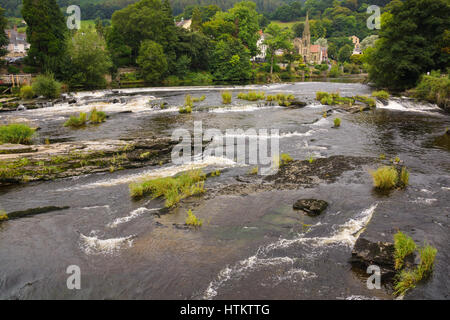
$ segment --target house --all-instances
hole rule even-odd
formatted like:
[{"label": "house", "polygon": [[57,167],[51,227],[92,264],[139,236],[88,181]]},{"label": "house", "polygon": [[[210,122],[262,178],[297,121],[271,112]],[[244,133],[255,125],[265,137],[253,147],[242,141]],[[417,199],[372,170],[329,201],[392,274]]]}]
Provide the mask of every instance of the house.
[{"label": "house", "polygon": [[320,64],[325,61],[328,61],[327,48],[322,46],[318,44],[311,44],[311,38],[309,21],[308,14],[306,15],[305,25],[303,33],[302,38],[294,38],[294,47],[297,52],[303,59],[304,63],[315,64]]},{"label": "house", "polygon": [[13,29],[6,29],[5,32],[6,33],[9,40],[9,43],[7,47],[8,52],[7,57],[21,57],[26,55],[26,51],[30,48],[30,44],[27,42],[25,33],[21,33],[17,31],[17,27],[15,25]]},{"label": "house", "polygon": [[181,20],[182,21],[176,22],[176,26],[187,30],[190,30],[192,21],[191,19],[186,20],[185,21],[183,17]]},{"label": "house", "polygon": [[252,60],[250,61],[260,62],[264,62],[266,58],[267,46],[268,45],[264,44],[265,36],[262,30],[259,30],[259,33],[260,37],[257,42],[258,54],[250,59]]},{"label": "house", "polygon": [[354,45],[353,53],[352,53],[353,55],[358,54],[362,54],[362,51],[360,47],[360,40],[357,36],[353,35],[354,36],[349,37],[352,41]]}]

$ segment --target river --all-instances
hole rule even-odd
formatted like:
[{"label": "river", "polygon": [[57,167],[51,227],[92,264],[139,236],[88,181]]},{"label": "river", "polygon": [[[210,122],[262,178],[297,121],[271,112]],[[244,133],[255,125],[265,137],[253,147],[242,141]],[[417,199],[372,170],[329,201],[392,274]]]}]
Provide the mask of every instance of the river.
[{"label": "river", "polygon": [[[448,140],[442,141],[443,134],[450,125],[450,117],[434,105],[393,98],[385,105],[378,101],[376,110],[354,114],[336,111],[326,118],[321,115],[329,108],[314,101],[316,91],[340,92],[341,96],[370,95],[372,89],[364,84],[347,83],[305,82],[267,85],[123,89],[76,93],[77,104],[62,103],[48,108],[0,114],[0,121],[5,122],[25,119],[40,126],[35,143],[112,139],[133,139],[139,137],[170,136],[175,128],[193,130],[193,121],[202,121],[203,129],[216,128],[224,132],[229,128],[280,129],[280,151],[300,160],[338,155],[377,158],[383,153],[388,158],[400,157],[410,171],[410,186],[404,190],[396,190],[388,196],[374,192],[368,166],[346,172],[334,182],[295,190],[272,190],[240,195],[215,194],[202,200],[189,199],[166,215],[155,215],[164,204],[162,200],[146,198],[138,201],[130,199],[128,184],[143,175],[170,176],[184,169],[171,164],[6,187],[0,188],[0,208],[8,212],[46,206],[69,206],[70,209],[8,221],[0,224],[0,299],[339,299],[393,299],[386,290],[368,290],[364,275],[354,271],[348,261],[359,232],[367,227],[381,232],[400,228],[420,243],[426,241],[438,249],[434,273],[426,283],[413,290],[411,298],[449,298],[449,262],[450,152]],[[235,182],[235,178],[251,169],[226,158],[210,157],[195,163],[197,167],[223,170],[220,176],[208,179],[205,185],[207,192]],[[237,91],[262,90],[267,94],[288,93],[309,104],[305,108],[293,109],[271,106],[260,107],[256,103],[235,99]],[[110,116],[105,123],[76,130],[61,126],[70,115],[90,110],[95,105]],[[325,199],[330,204],[325,214],[310,218],[293,210],[292,205],[298,198]],[[78,265],[81,271],[81,290],[67,290],[68,265]],[[192,114],[178,114],[178,108],[188,93],[195,97],[206,96],[205,100],[197,103]],[[189,208],[206,221],[201,228],[194,230],[181,227]],[[222,107],[220,92],[225,89],[233,91],[234,97],[231,105]],[[335,116],[343,119],[340,129],[331,129]],[[160,110],[150,105],[166,101],[169,108]],[[115,97],[119,103],[108,102]]]}]

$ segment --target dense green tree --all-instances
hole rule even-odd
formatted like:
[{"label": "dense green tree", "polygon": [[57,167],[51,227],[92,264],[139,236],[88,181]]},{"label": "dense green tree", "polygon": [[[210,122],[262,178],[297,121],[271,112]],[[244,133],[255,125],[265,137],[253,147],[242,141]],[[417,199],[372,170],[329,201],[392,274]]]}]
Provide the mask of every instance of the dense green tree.
[{"label": "dense green tree", "polygon": [[141,72],[145,80],[152,83],[156,83],[161,80],[166,73],[168,69],[168,63],[164,53],[163,47],[159,44],[154,41],[150,40],[143,41],[139,51],[139,55],[137,59],[137,63],[141,69]]},{"label": "dense green tree", "polygon": [[275,52],[280,49],[289,50],[293,47],[291,41],[292,35],[289,29],[283,28],[276,24],[272,23],[265,29],[266,37],[263,43],[267,45],[267,53],[270,57],[270,70],[271,78],[273,75],[273,68],[275,56]]},{"label": "dense green tree", "polygon": [[0,57],[1,57],[7,54],[7,50],[3,48],[5,47],[3,46],[7,46],[9,42],[9,40],[4,30],[6,29],[7,25],[7,19],[4,17],[5,9],[4,9],[0,7]]},{"label": "dense green tree", "polygon": [[449,54],[445,50],[450,44],[443,41],[450,24],[450,4],[448,0],[405,0],[402,5],[394,6],[391,11],[382,14],[382,27],[379,32],[380,38],[376,43],[373,50],[366,50],[370,78],[377,85],[396,90],[402,90],[415,86],[421,74],[436,69],[446,69],[449,65],[450,59]]},{"label": "dense green tree", "polygon": [[109,71],[112,66],[111,59],[107,50],[105,40],[98,34],[94,28],[88,28],[77,31],[73,38],[68,40],[68,52],[70,59],[73,72],[69,80],[72,85],[80,85],[91,87],[102,86],[106,84],[105,76]]},{"label": "dense green tree", "polygon": [[347,44],[345,45],[339,49],[338,54],[338,61],[343,62],[347,62],[349,61],[353,51],[353,47]]},{"label": "dense green tree", "polygon": [[173,17],[169,16],[171,10],[169,2],[165,0],[163,5],[160,0],[142,0],[130,5],[125,8],[115,12],[112,17],[112,25],[114,29],[122,35],[125,45],[131,46],[133,58],[138,55],[142,41],[147,40],[151,40],[161,45],[163,48],[169,63],[175,61],[174,47],[175,49],[177,39]]},{"label": "dense green tree", "polygon": [[225,34],[216,44],[211,59],[211,69],[216,80],[228,81],[229,80],[239,80],[250,79],[252,75],[251,73],[250,52],[243,44],[240,39]]},{"label": "dense green tree", "polygon": [[190,65],[190,69],[195,71],[202,70],[209,70],[209,59],[212,48],[212,44],[210,38],[202,33],[198,32],[190,32],[180,28],[178,30],[178,41],[176,49],[176,54],[178,59],[183,56],[187,56],[191,59]]},{"label": "dense green tree", "polygon": [[107,48],[110,53],[112,60],[113,64],[115,68],[132,65],[134,63],[132,55],[132,48],[126,44],[124,37],[121,32],[118,31],[116,27],[110,27],[106,29],[106,38]]},{"label": "dense green tree", "polygon": [[304,22],[296,22],[292,27],[293,36],[296,37],[302,37],[304,29]]},{"label": "dense green tree", "polygon": [[65,20],[62,13],[55,0],[23,0],[22,15],[27,24],[27,39],[31,46],[28,52],[28,63],[34,66],[38,66],[47,72],[52,72],[59,78],[65,63],[66,51],[66,43],[67,29]]}]

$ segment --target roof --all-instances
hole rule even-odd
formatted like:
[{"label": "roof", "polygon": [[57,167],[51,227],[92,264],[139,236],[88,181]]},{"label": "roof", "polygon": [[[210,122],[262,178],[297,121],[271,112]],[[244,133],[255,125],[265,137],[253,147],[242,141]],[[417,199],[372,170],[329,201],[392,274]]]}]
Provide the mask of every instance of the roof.
[{"label": "roof", "polygon": [[311,45],[310,48],[310,52],[313,53],[319,53],[320,51],[320,45]]},{"label": "roof", "polygon": [[16,31],[18,30],[12,29],[5,29],[5,32],[9,39],[9,43],[12,44],[16,45],[23,44],[25,45],[28,44],[26,40],[26,33],[20,33]]}]

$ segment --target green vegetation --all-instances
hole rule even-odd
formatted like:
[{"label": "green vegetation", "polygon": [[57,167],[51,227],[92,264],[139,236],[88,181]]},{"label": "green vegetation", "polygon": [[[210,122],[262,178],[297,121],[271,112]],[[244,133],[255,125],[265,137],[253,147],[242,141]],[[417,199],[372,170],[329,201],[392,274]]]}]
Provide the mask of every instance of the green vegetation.
[{"label": "green vegetation", "polygon": [[280,156],[280,166],[283,166],[287,164],[288,163],[293,161],[293,158],[287,153],[282,153]]},{"label": "green vegetation", "polygon": [[68,120],[64,123],[64,127],[70,127],[79,128],[85,126],[87,121],[87,117],[86,113],[82,112],[81,112],[78,117],[76,116],[70,116],[69,120]]},{"label": "green vegetation", "polygon": [[221,171],[220,170],[216,170],[216,171],[211,172],[210,177],[214,177],[219,176],[221,175]]},{"label": "green vegetation", "polygon": [[185,96],[184,105],[186,107],[191,107],[191,108],[193,107],[193,103],[194,103],[193,99],[192,99],[190,94],[189,94]]},{"label": "green vegetation", "polygon": [[265,98],[265,92],[261,91],[250,91],[247,93],[240,92],[237,96],[238,99],[246,100],[251,101],[264,100]]},{"label": "green vegetation", "polygon": [[399,231],[394,236],[394,243],[395,251],[394,255],[395,259],[395,268],[396,270],[400,270],[403,266],[404,261],[405,257],[411,254],[415,251],[416,247],[416,245],[412,238]]},{"label": "green vegetation", "polygon": [[406,167],[402,167],[400,175],[400,180],[402,187],[406,187],[409,183],[409,173]]},{"label": "green vegetation", "polygon": [[147,82],[155,83],[162,80],[163,76],[167,71],[169,66],[167,59],[165,55],[163,46],[156,42],[151,40],[144,40],[140,46],[139,53],[136,62],[140,67],[142,71],[143,77]]},{"label": "green vegetation", "polygon": [[203,223],[203,219],[198,219],[192,212],[190,208],[187,213],[188,216],[187,217],[185,221],[185,224],[189,226],[197,227],[201,227]]},{"label": "green vegetation", "polygon": [[223,91],[222,93],[221,91],[222,103],[225,104],[230,104],[232,100],[232,93],[229,91]]},{"label": "green vegetation", "polygon": [[380,91],[376,91],[372,92],[372,96],[375,98],[382,99],[389,99],[390,95],[387,91],[381,90]]},{"label": "green vegetation", "polygon": [[136,183],[130,184],[130,193],[133,198],[138,198],[146,195],[150,195],[154,198],[163,197],[165,200],[165,207],[171,207],[177,204],[180,200],[193,195],[199,194],[204,192],[204,180],[206,179],[206,175],[200,170],[192,170],[173,177],[158,178]]},{"label": "green vegetation", "polygon": [[384,166],[379,168],[375,171],[371,172],[373,179],[374,186],[379,189],[382,189],[387,190],[392,189],[397,185],[398,179],[398,174],[397,170],[393,167],[388,166]]},{"label": "green vegetation", "polygon": [[8,220],[8,216],[5,211],[1,210],[0,211],[0,222],[2,222]]},{"label": "green vegetation", "polygon": [[24,86],[23,85],[20,89],[20,97],[23,99],[32,99],[34,97],[34,93],[32,87],[28,85]]},{"label": "green vegetation", "polygon": [[341,123],[341,119],[339,118],[335,118],[334,121],[334,127],[336,128],[340,127]]},{"label": "green vegetation", "polygon": [[206,97],[204,96],[206,95],[202,95],[202,96],[198,98],[196,97],[192,98],[192,102],[194,103],[202,101],[204,101]]},{"label": "green vegetation", "polygon": [[26,144],[30,143],[35,130],[24,124],[11,124],[7,125],[0,125],[0,143]]},{"label": "green vegetation", "polygon": [[376,107],[376,103],[375,99],[364,96],[354,96],[356,97],[352,97],[357,101],[358,101],[362,102],[366,104],[370,107],[372,108]]},{"label": "green vegetation", "polygon": [[381,160],[385,160],[386,158],[385,154],[380,154],[379,159]]},{"label": "green vegetation", "polygon": [[41,75],[37,76],[32,85],[32,89],[35,94],[39,96],[43,96],[47,98],[58,98],[60,94],[61,90],[61,83],[55,80],[53,74],[47,74],[45,75]]},{"label": "green vegetation", "polygon": [[396,295],[402,295],[416,286],[416,284],[430,276],[433,270],[435,258],[437,253],[437,249],[429,245],[425,245],[424,247],[417,249],[420,257],[420,262],[418,266],[413,269],[410,267],[402,269],[404,265],[404,259],[415,251],[417,247],[413,240],[408,236],[399,231],[399,232],[394,235],[395,259],[395,269],[400,271],[395,278],[394,293]]},{"label": "green vegetation", "polygon": [[265,29],[266,37],[264,43],[267,47],[267,53],[270,58],[270,75],[273,82],[273,72],[275,57],[275,51],[282,49],[288,50],[292,49],[292,45],[291,41],[292,35],[290,30],[285,28],[282,29],[279,25],[272,23]]},{"label": "green vegetation", "polygon": [[179,109],[179,113],[183,114],[186,113],[192,113],[192,108],[189,106],[185,107],[180,107]]},{"label": "green vegetation", "polygon": [[415,89],[412,90],[413,96],[419,99],[425,100],[438,105],[445,108],[450,108],[450,76],[441,76],[439,72],[434,72],[430,75],[424,75]]},{"label": "green vegetation", "polygon": [[257,175],[258,173],[258,167],[257,166],[253,167],[251,170],[250,168],[249,174],[252,175]]},{"label": "green vegetation", "polygon": [[311,157],[308,159],[308,161],[311,165],[315,160],[313,156],[309,156]]},{"label": "green vegetation", "polygon": [[[7,52],[6,48],[9,43],[9,40],[6,33],[4,32],[3,32],[7,27],[8,22],[6,18],[4,17],[5,9],[1,7],[0,8],[0,32],[0,43],[0,58],[7,54]],[[3,3],[2,6],[4,6]]]},{"label": "green vegetation", "polygon": [[106,117],[106,113],[102,111],[96,111],[98,110],[94,107],[91,111],[89,117],[89,121],[92,123],[101,123],[105,121],[107,116]]}]

